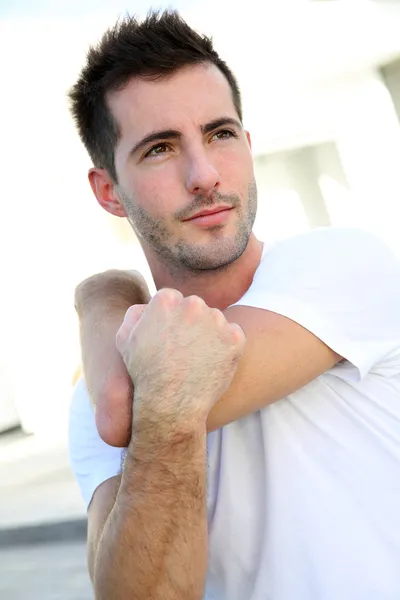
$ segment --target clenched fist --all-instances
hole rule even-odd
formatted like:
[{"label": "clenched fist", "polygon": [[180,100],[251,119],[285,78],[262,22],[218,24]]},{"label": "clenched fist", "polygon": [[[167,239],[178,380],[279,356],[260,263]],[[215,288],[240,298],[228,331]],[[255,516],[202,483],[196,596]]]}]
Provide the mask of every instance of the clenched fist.
[{"label": "clenched fist", "polygon": [[184,298],[180,292],[170,289],[163,289],[156,294],[147,306],[132,306],[126,314],[125,319],[117,334],[117,347],[122,356],[135,387],[135,401],[134,412],[162,419],[183,420],[206,419],[211,408],[229,387],[244,349],[245,341],[244,333],[238,325],[228,322],[221,311],[208,307],[202,299],[196,296]]}]

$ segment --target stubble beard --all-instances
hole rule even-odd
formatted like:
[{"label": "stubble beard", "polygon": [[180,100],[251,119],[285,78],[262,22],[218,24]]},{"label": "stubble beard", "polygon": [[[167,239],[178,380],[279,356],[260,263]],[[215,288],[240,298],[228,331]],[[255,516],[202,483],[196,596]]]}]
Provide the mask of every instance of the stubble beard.
[{"label": "stubble beard", "polygon": [[257,209],[257,187],[254,179],[248,187],[248,201],[244,211],[238,195],[223,195],[216,192],[211,198],[196,197],[191,205],[184,210],[174,215],[174,219],[178,222],[194,213],[210,206],[222,203],[230,206],[237,211],[238,221],[236,233],[233,237],[224,237],[217,234],[222,225],[214,228],[216,234],[213,240],[206,245],[191,243],[185,239],[179,239],[172,243],[173,234],[167,228],[163,219],[152,216],[143,207],[139,206],[126,194],[120,190],[120,195],[129,221],[140,241],[144,242],[170,271],[191,272],[223,270],[238,259],[245,251],[252,231]]}]

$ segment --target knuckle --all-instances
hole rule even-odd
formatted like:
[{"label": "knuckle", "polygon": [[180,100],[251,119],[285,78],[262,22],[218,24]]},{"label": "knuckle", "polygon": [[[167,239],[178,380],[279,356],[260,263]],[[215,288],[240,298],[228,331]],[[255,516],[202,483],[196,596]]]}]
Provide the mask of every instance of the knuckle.
[{"label": "knuckle", "polygon": [[138,306],[136,305],[131,305],[127,310],[125,314],[124,320],[125,322],[129,322],[132,317],[134,317],[138,311]]},{"label": "knuckle", "polygon": [[186,322],[191,325],[200,321],[203,317],[205,312],[206,306],[205,302],[199,297],[195,295],[192,295],[185,298],[182,303],[183,315]]},{"label": "knuckle", "polygon": [[241,326],[235,323],[230,323],[229,326],[230,329],[230,333],[232,340],[235,345],[240,347],[244,344],[246,339],[245,334]]},{"label": "knuckle", "polygon": [[219,309],[213,308],[211,310],[211,315],[215,322],[217,326],[224,326],[227,322],[225,317],[223,313]]},{"label": "knuckle", "polygon": [[169,288],[163,288],[157,292],[154,298],[162,304],[170,306],[175,305],[181,301],[183,297],[179,291]]},{"label": "knuckle", "polygon": [[184,299],[184,303],[187,308],[192,308],[196,309],[205,307],[205,302],[200,297],[195,295],[190,295],[192,296],[189,296]]}]

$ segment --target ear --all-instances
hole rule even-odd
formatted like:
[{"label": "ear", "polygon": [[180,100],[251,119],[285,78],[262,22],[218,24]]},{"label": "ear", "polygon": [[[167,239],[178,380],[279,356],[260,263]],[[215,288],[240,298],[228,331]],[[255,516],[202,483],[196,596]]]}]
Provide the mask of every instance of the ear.
[{"label": "ear", "polygon": [[245,134],[249,144],[250,148],[252,148],[252,145],[250,133],[247,131],[245,131]]},{"label": "ear", "polygon": [[113,181],[108,173],[105,169],[93,168],[89,170],[88,175],[89,181],[93,192],[98,202],[103,209],[112,214],[119,217],[126,217],[126,213],[120,200]]}]

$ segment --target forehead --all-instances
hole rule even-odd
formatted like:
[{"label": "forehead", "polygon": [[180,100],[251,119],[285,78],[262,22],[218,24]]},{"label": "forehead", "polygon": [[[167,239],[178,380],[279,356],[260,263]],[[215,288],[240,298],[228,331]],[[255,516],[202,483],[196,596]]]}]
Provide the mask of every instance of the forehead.
[{"label": "forehead", "polygon": [[196,65],[185,67],[168,77],[152,81],[136,78],[132,79],[122,90],[110,94],[107,99],[108,105],[119,127],[122,140],[128,136],[132,143],[152,131],[170,129],[184,130],[188,126],[199,126],[222,116],[238,118],[234,105],[231,89],[224,75],[215,65]]}]

